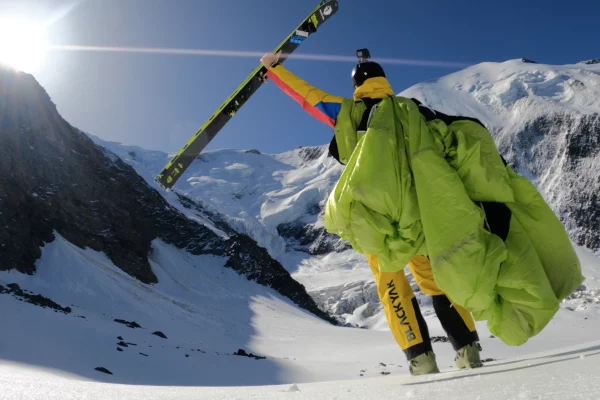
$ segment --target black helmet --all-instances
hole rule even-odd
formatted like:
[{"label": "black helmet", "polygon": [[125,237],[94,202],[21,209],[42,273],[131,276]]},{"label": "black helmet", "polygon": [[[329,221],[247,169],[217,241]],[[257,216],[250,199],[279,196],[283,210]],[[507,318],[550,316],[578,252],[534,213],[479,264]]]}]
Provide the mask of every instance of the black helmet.
[{"label": "black helmet", "polygon": [[352,81],[354,87],[358,87],[362,85],[367,79],[377,77],[386,77],[383,69],[378,63],[370,61],[366,61],[371,57],[368,49],[361,49],[357,51],[357,55],[359,62],[352,71]]}]

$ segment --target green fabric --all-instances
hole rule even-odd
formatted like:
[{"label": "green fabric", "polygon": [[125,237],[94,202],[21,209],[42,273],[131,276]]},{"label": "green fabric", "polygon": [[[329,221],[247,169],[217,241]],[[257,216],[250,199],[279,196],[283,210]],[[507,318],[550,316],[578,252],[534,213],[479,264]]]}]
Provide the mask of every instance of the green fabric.
[{"label": "green fabric", "polygon": [[[325,229],[349,241],[357,252],[378,255],[380,270],[385,271],[399,271],[417,254],[429,255],[436,284],[456,303],[472,312],[476,320],[487,320],[490,331],[509,345],[520,345],[543,329],[558,309],[559,303],[581,284],[583,279],[579,262],[563,226],[531,183],[504,165],[487,130],[475,122],[462,120],[447,125],[441,120],[426,122],[413,101],[400,97],[386,97],[372,116],[367,133],[361,136],[355,131],[365,106],[360,103],[344,102],[335,128],[338,146],[343,143],[343,153],[349,155],[346,167],[328,200],[325,216]],[[480,200],[505,203],[512,212],[509,234],[505,241],[486,230],[485,214],[479,204]]]},{"label": "green fabric", "polygon": [[362,101],[355,101],[351,99],[343,99],[340,111],[336,120],[335,133],[335,137],[338,149],[339,159],[342,164],[346,165],[359,140],[359,136],[356,131],[366,107]]}]

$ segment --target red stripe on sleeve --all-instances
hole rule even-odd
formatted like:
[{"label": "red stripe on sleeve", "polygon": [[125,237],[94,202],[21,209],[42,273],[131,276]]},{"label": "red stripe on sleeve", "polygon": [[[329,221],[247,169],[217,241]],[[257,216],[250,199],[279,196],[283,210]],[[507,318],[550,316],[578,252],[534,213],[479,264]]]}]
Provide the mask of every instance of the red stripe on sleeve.
[{"label": "red stripe on sleeve", "polygon": [[266,76],[275,83],[279,88],[296,101],[301,105],[303,109],[318,120],[328,125],[333,128],[335,127],[335,121],[315,106],[311,105],[306,100],[304,97],[294,90],[276,74],[269,69]]}]

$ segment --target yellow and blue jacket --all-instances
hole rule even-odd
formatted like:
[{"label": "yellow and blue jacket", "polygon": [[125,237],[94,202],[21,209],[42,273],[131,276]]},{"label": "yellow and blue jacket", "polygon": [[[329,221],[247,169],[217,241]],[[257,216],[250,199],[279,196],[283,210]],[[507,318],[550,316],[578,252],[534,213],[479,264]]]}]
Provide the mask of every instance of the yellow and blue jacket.
[{"label": "yellow and blue jacket", "polygon": [[[268,70],[267,77],[286,93],[301,105],[303,109],[318,120],[334,128],[343,103],[348,100],[341,97],[329,94],[311,85],[286,69],[281,64],[277,64]],[[382,77],[378,77],[369,79],[361,86],[356,89],[354,93],[354,102],[366,98],[377,99],[381,99],[387,96],[393,96],[393,91],[387,79]]]}]

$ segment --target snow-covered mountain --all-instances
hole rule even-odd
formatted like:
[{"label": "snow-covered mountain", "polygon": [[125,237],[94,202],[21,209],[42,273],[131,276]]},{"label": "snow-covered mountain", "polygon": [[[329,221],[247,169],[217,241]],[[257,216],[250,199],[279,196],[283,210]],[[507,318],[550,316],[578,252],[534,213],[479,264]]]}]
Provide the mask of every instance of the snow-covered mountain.
[{"label": "snow-covered mountain", "polygon": [[340,321],[362,326],[387,327],[382,314],[374,321],[364,321],[378,312],[379,303],[371,272],[363,256],[351,250],[347,243],[324,231],[323,218],[325,200],[342,171],[341,165],[328,155],[326,146],[301,148],[277,155],[263,154],[254,150],[221,150],[205,152],[190,166],[173,191],[166,193],[154,182],[154,178],[167,162],[169,156],[165,153],[104,141],[91,135],[94,141],[132,166],[176,208],[189,203],[206,212],[217,214],[231,227],[252,237],[289,271],[293,278],[303,284],[322,309],[336,315]]},{"label": "snow-covered mountain", "polygon": [[[16,344],[2,350],[0,358],[52,366],[83,375],[95,372],[82,366],[96,358],[114,365],[128,344],[121,339],[110,344],[116,336],[126,337],[122,329],[141,329],[145,340],[153,339],[150,332],[171,332],[169,336],[187,348],[229,354],[250,343],[252,329],[248,328],[252,313],[253,298],[265,298],[319,323],[333,321],[279,263],[252,239],[229,226],[222,218],[183,200],[172,206],[127,164],[63,120],[47,94],[32,76],[0,68],[0,221],[3,227],[0,233],[0,301],[3,314],[15,323],[1,333],[0,342]],[[156,359],[154,375],[167,372],[169,352]],[[10,297],[25,303],[23,309],[6,300]],[[127,371],[120,378],[133,379],[136,371]],[[84,349],[73,343],[77,337],[83,338]],[[41,310],[31,310],[35,305],[65,317]]]},{"label": "snow-covered mountain", "polygon": [[[495,384],[498,399],[515,392],[522,398],[535,398],[537,392],[521,380],[519,371],[507,372],[504,380],[485,374],[445,373],[434,387],[419,385],[435,378],[371,380],[361,384],[203,390],[96,385],[89,380],[142,385],[259,385],[373,378],[383,375],[407,375],[406,362],[393,338],[382,313],[369,267],[363,257],[323,229],[324,202],[343,170],[327,153],[327,146],[301,148],[274,155],[252,150],[212,150],[198,157],[171,193],[160,190],[153,180],[171,155],[105,141],[78,131],[61,119],[47,95],[29,75],[0,72],[0,220],[6,229],[0,233],[0,313],[8,323],[0,331],[0,393],[17,398],[43,397],[63,389],[64,398],[77,398],[81,387],[93,398],[173,397],[182,398],[290,397],[284,390],[299,390],[311,398],[395,396],[410,398],[431,398],[450,393],[470,386],[474,398]],[[528,368],[539,384],[550,375],[557,398],[568,392],[583,396],[598,388],[585,381],[597,372],[597,333],[600,328],[600,259],[592,253],[600,251],[599,157],[600,65],[592,62],[566,66],[551,66],[515,60],[502,63],[485,63],[406,90],[401,95],[415,97],[441,112],[478,117],[491,129],[502,153],[519,172],[532,179],[565,223],[581,257],[586,282],[567,300],[547,329],[521,347],[507,347],[488,333],[484,323],[477,323],[490,373]],[[442,371],[452,367],[453,354],[426,296],[417,295],[432,335],[437,336],[434,346]],[[360,329],[332,325],[323,311],[331,313],[337,320]]]},{"label": "snow-covered mountain", "polygon": [[[416,98],[443,113],[476,117],[490,128],[503,155],[516,170],[533,181],[565,224],[573,241],[594,251],[600,251],[600,127],[600,65],[590,62],[564,66],[541,65],[528,60],[513,60],[502,63],[480,64],[431,82],[421,83],[399,94]],[[323,308],[345,322],[360,326],[386,328],[370,271],[363,257],[350,250],[347,244],[323,230],[323,206],[343,168],[328,153],[326,145],[318,147],[306,147],[275,155],[263,154],[255,150],[225,150],[205,152],[195,161],[175,187],[175,192],[186,197],[206,210],[221,214],[230,226],[251,236],[287,269],[295,279],[302,283]],[[93,139],[131,165],[152,185],[154,177],[168,161],[168,154]],[[175,205],[181,200],[170,193],[165,195]]]},{"label": "snow-covered mountain", "polygon": [[600,65],[593,61],[565,66],[546,65],[519,60],[512,60],[502,63],[483,63],[433,81],[419,84],[401,93],[405,96],[417,98],[429,106],[448,114],[468,115],[478,118],[491,130],[500,151],[514,169],[534,182],[566,226],[573,242],[600,252]]}]

